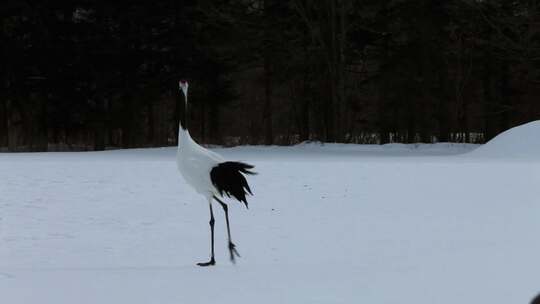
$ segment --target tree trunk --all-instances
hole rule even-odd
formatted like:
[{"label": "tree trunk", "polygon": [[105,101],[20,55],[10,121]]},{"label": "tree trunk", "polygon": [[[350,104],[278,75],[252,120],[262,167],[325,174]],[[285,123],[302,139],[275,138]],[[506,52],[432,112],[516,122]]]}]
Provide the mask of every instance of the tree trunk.
[{"label": "tree trunk", "polygon": [[268,56],[265,56],[264,63],[264,79],[265,89],[263,113],[263,118],[265,134],[265,145],[272,145],[273,143],[272,115],[272,101],[271,74],[269,61]]},{"label": "tree trunk", "polygon": [[499,123],[499,130],[504,131],[510,128],[511,124],[512,100],[510,89],[509,76],[510,78],[509,63],[505,60],[503,60],[500,65],[501,69],[500,81],[499,85],[501,102],[500,101],[501,113]]},{"label": "tree trunk", "polygon": [[200,142],[202,143],[206,143],[206,104],[203,100],[203,102],[201,102],[200,111]]},{"label": "tree trunk", "polygon": [[155,104],[152,102],[148,102],[147,105],[148,125],[148,132],[147,143],[152,146],[156,146],[156,140],[155,142],[156,137],[155,118],[155,110],[154,112]]},{"label": "tree trunk", "polygon": [[485,142],[489,141],[495,136],[495,132],[493,123],[494,107],[493,103],[494,103],[492,92],[492,57],[489,51],[488,51],[484,59],[484,69],[482,77],[483,96],[483,100],[484,134],[484,138]]},{"label": "tree trunk", "polygon": [[209,139],[211,143],[218,144],[222,144],[222,142],[219,130],[219,109],[217,105],[213,104],[210,106],[209,117]]},{"label": "tree trunk", "polygon": [[0,130],[1,134],[0,135],[0,147],[7,147],[9,142],[9,127],[8,120],[7,105],[7,101],[3,95],[1,100],[0,119]]},{"label": "tree trunk", "polygon": [[339,75],[338,71],[339,67],[338,50],[337,16],[336,7],[336,0],[328,0],[329,4],[329,32],[328,51],[327,49],[329,59],[328,66],[329,72],[330,94],[329,115],[327,131],[327,141],[332,142],[336,142],[339,137],[341,123],[340,120],[340,104],[338,88],[339,81]]},{"label": "tree trunk", "polygon": [[106,147],[105,141],[106,135],[106,130],[104,121],[100,120],[99,120],[95,123],[94,130],[94,151],[104,151]]},{"label": "tree trunk", "polygon": [[271,34],[272,29],[271,20],[272,16],[270,10],[271,4],[271,0],[264,0],[264,39],[265,43],[263,43],[264,47],[264,96],[263,117],[264,137],[266,145],[272,145],[274,141],[272,118],[272,80],[273,74],[271,62],[272,52],[270,48]]},{"label": "tree trunk", "polygon": [[346,106],[347,108],[345,90],[345,50],[347,37],[346,26],[346,8],[347,0],[339,0],[339,21],[340,25],[339,29],[338,42],[337,73],[337,87],[338,93],[337,93],[339,102],[338,105],[338,110],[339,110],[337,119],[339,123],[338,127],[339,141],[343,142],[346,136],[346,132],[349,128],[347,126],[349,119],[349,115],[347,115]]}]

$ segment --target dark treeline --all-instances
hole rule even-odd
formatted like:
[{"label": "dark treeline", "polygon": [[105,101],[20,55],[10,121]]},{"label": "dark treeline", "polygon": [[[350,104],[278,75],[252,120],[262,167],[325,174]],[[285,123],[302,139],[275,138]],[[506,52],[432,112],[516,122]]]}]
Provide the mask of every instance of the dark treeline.
[{"label": "dark treeline", "polygon": [[175,145],[178,122],[178,79],[185,78],[190,81],[192,133],[200,142],[218,144],[290,144],[308,140],[367,143],[452,141],[457,142],[482,142],[515,125],[540,118],[540,1],[476,0],[262,0],[44,1],[4,0],[1,5],[1,34],[0,149],[10,151],[100,150],[109,148]]}]

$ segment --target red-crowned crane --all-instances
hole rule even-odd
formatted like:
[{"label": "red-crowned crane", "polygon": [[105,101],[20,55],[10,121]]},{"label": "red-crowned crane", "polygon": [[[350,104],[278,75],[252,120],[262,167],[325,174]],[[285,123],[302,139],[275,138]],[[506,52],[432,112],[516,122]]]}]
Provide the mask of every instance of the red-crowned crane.
[{"label": "red-crowned crane", "polygon": [[191,137],[188,130],[187,122],[188,100],[188,82],[182,79],[179,83],[180,90],[183,92],[184,98],[181,108],[180,122],[178,140],[177,163],[178,168],[185,181],[198,193],[205,197],[209,205],[210,213],[211,247],[211,256],[210,261],[196,264],[200,266],[210,266],[215,265],[214,248],[214,218],[212,204],[213,200],[217,201],[224,210],[227,228],[228,240],[228,247],[231,261],[235,263],[235,257],[240,257],[231,238],[227,204],[220,200],[225,196],[232,197],[248,206],[246,198],[247,193],[252,194],[249,186],[243,174],[256,174],[250,170],[254,166],[241,162],[227,161],[219,155],[197,144]]}]

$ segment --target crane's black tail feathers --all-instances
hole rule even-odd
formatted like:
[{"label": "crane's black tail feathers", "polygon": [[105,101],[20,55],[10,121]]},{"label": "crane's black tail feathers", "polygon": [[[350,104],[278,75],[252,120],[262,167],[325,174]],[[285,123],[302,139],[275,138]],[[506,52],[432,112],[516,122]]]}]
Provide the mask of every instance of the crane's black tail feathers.
[{"label": "crane's black tail feathers", "polygon": [[235,198],[239,201],[244,203],[247,208],[248,204],[246,198],[246,193],[252,194],[251,190],[244,175],[244,174],[253,175],[257,173],[249,170],[255,167],[246,163],[229,161],[228,162],[219,163],[219,164],[212,168],[210,173],[211,181],[222,197],[224,193],[229,197],[233,196]]}]

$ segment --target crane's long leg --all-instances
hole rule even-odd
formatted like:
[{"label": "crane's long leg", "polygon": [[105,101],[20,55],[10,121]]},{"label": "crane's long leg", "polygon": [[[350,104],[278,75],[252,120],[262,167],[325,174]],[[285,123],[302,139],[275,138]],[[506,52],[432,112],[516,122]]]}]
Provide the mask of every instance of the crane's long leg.
[{"label": "crane's long leg", "polygon": [[210,216],[210,220],[209,222],[211,230],[211,258],[209,262],[199,263],[196,264],[199,266],[210,266],[215,265],[214,250],[214,222],[215,224],[211,199],[209,200]]},{"label": "crane's long leg", "polygon": [[230,258],[233,263],[235,263],[235,256],[240,257],[239,253],[238,252],[235,247],[236,247],[234,243],[232,243],[231,237],[229,220],[228,213],[228,208],[227,204],[226,204],[215,196],[214,197],[214,198],[222,207],[225,213],[227,229],[228,239],[228,247],[230,254]]}]

